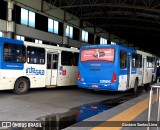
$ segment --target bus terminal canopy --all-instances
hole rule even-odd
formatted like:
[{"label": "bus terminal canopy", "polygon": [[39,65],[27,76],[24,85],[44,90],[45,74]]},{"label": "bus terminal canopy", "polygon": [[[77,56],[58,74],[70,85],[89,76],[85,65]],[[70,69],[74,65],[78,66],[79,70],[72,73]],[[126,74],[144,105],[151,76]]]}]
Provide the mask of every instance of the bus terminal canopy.
[{"label": "bus terminal canopy", "polygon": [[[117,36],[119,40],[119,43],[123,43],[121,39],[127,41],[128,46],[130,46],[134,45],[134,46],[149,52],[154,53],[160,55],[157,49],[156,48],[156,43],[160,43],[160,1],[158,0],[42,0],[42,6],[44,3],[48,3],[54,6],[49,6],[49,4],[48,5],[48,9],[44,9],[43,12],[50,10],[63,9],[65,12],[69,12],[69,13],[74,15],[69,18],[70,19],[65,19],[65,21],[74,20],[78,19],[77,18],[73,16],[77,16],[80,21],[80,27],[85,28],[94,28],[96,34],[101,33],[109,33],[109,39],[111,40],[115,38],[111,36],[113,35]],[[97,29],[99,27],[102,29]],[[128,44],[132,43],[132,45]]]}]

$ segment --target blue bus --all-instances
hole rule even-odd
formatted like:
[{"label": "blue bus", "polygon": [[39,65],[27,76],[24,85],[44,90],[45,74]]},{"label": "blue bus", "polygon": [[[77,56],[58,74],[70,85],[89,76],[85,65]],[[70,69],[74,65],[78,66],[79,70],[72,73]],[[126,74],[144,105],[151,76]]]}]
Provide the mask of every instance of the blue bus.
[{"label": "blue bus", "polygon": [[122,45],[116,44],[109,44],[107,45],[99,45],[83,46],[80,48],[80,52],[78,66],[78,73],[77,86],[80,88],[92,89],[97,90],[120,91],[125,91],[133,88],[134,92],[138,92],[137,91],[138,86],[142,86],[156,80],[156,56],[152,54],[131,48]]}]

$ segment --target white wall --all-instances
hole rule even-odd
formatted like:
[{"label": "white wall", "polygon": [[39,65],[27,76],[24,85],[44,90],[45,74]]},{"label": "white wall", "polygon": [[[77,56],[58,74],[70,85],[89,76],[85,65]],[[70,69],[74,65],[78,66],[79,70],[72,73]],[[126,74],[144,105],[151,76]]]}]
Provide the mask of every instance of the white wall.
[{"label": "white wall", "polygon": [[56,35],[51,33],[38,30],[36,30],[36,29],[21,25],[17,24],[16,27],[16,34],[19,34],[20,35],[29,37],[38,39],[52,42],[62,44],[62,36]]},{"label": "white wall", "polygon": [[41,0],[14,0],[16,4],[17,3],[18,3],[22,4],[27,7],[28,6],[35,9],[40,11],[41,9]]},{"label": "white wall", "polygon": [[84,47],[84,45],[88,45],[90,44],[78,41],[71,39],[68,40],[68,45],[71,46],[79,48],[83,45]]},{"label": "white wall", "polygon": [[7,29],[7,22],[5,20],[1,20],[0,18],[0,31],[6,31]]}]

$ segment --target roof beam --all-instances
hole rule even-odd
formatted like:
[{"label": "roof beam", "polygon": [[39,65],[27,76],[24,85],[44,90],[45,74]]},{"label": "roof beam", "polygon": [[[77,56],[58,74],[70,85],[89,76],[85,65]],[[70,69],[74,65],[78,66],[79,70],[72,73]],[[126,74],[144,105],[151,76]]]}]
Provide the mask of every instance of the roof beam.
[{"label": "roof beam", "polygon": [[146,6],[148,7],[140,5],[129,4],[117,3],[116,3],[96,3],[92,4],[77,4],[77,5],[75,4],[63,6],[55,7],[45,10],[46,11],[56,9],[61,9],[59,8],[63,9],[80,8],[95,7],[108,7],[121,8],[132,9],[143,10],[147,11],[152,12],[160,13],[160,10],[155,8],[150,7]]}]

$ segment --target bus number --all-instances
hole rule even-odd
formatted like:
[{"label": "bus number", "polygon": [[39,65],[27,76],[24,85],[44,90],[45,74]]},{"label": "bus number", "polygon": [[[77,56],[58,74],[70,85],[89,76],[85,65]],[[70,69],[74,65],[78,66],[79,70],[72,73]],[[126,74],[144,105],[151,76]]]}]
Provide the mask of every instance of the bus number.
[{"label": "bus number", "polygon": [[100,83],[111,83],[111,81],[109,80],[100,80]]}]

